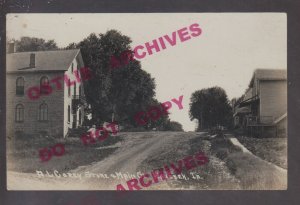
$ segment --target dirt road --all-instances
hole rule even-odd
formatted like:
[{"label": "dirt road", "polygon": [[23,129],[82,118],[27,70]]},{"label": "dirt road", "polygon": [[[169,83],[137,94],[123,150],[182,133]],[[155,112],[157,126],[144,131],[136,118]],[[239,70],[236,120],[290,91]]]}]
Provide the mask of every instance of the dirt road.
[{"label": "dirt road", "polygon": [[[286,173],[279,172],[273,165],[246,153],[240,152],[233,149],[228,145],[226,140],[219,139],[217,140],[207,137],[207,134],[191,132],[155,132],[137,133],[122,133],[119,137],[124,139],[115,145],[119,148],[114,152],[100,161],[95,161],[85,166],[81,166],[70,171],[45,174],[45,171],[42,178],[35,174],[27,174],[8,171],[8,189],[21,190],[115,190],[118,184],[126,185],[126,181],[133,178],[139,178],[142,174],[147,173],[193,154],[198,151],[202,151],[209,157],[209,163],[196,169],[184,174],[186,178],[163,181],[146,188],[155,190],[160,189],[166,190],[175,189],[283,189],[286,187]],[[109,147],[95,147],[95,149],[106,149]],[[258,169],[260,173],[256,173]]]},{"label": "dirt road", "polygon": [[[188,144],[190,139],[197,136],[197,134],[193,134],[187,135],[182,133],[160,132],[154,132],[150,133],[132,133],[128,135],[122,135],[125,139],[118,150],[113,154],[101,161],[85,167],[80,167],[72,172],[81,173],[89,172],[94,173],[105,173],[109,175],[113,173],[127,173],[135,175],[135,177],[138,172],[142,173],[138,168],[141,163],[145,160],[151,155],[156,154],[163,153],[166,147],[171,147],[175,148],[179,144]],[[106,183],[93,183],[93,179],[85,181],[89,185],[88,189],[109,189],[116,190],[116,184],[123,183],[123,184],[129,179],[116,179],[110,178],[110,180],[106,180]],[[153,170],[148,169],[149,172]]]},{"label": "dirt road", "polygon": [[[36,174],[27,174],[23,173],[9,172],[11,179],[9,185],[18,189],[28,189],[32,188],[37,189],[65,189],[80,190],[85,189],[108,190],[106,189],[115,190],[116,188],[116,184],[123,183],[129,179],[122,175],[124,174],[137,176],[139,165],[149,156],[155,154],[163,153],[167,147],[170,149],[175,149],[179,145],[187,147],[189,140],[199,135],[199,133],[189,133],[189,134],[181,132],[178,133],[174,132],[151,132],[147,133],[131,133],[121,134],[120,136],[123,140],[115,152],[103,160],[98,162],[96,161],[87,166],[82,166],[68,172],[71,173],[81,174],[81,180],[69,177],[66,178],[62,177],[48,177],[38,178]],[[22,181],[27,184],[29,184],[26,188],[22,186]],[[87,177],[88,176],[87,171],[95,176]],[[108,178],[100,177],[107,173]],[[117,173],[115,178],[111,177],[111,174],[114,174]],[[62,175],[62,173],[57,173],[57,175]]]}]

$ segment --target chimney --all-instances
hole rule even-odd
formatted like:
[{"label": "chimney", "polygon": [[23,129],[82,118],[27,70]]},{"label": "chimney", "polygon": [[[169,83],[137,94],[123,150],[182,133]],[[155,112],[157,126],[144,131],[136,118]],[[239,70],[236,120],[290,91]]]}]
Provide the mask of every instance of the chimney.
[{"label": "chimney", "polygon": [[15,53],[16,51],[16,46],[14,42],[9,42],[11,43],[7,43],[6,52],[9,53]]},{"label": "chimney", "polygon": [[34,68],[35,66],[35,53],[31,53],[30,56],[30,62],[29,67]]}]

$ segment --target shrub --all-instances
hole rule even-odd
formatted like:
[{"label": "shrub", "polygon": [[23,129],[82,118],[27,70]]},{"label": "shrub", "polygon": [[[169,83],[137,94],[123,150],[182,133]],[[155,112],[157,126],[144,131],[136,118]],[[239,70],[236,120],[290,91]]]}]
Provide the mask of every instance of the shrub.
[{"label": "shrub", "polygon": [[219,159],[223,160],[228,157],[229,153],[230,153],[228,149],[224,148],[219,148],[218,150],[217,148],[216,155]]}]

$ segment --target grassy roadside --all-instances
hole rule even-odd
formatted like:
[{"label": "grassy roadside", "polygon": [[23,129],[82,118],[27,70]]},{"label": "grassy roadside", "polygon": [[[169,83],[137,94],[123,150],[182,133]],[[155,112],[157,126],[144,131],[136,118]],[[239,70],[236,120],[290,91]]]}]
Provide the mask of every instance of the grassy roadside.
[{"label": "grassy roadside", "polygon": [[[206,145],[203,150],[209,158],[209,163],[205,166],[197,168],[195,172],[202,176],[203,180],[199,181],[195,180],[191,181],[198,189],[199,183],[204,184],[209,189],[217,189],[236,190],[241,189],[240,185],[240,181],[233,175],[231,173],[226,164],[223,160],[223,156],[227,155],[230,150],[234,148],[229,146],[228,144],[224,144],[224,139],[211,138],[206,134],[203,135],[190,141],[191,147],[189,153],[193,153],[200,149],[202,143]],[[215,153],[216,149],[219,153]]]},{"label": "grassy roadside", "polygon": [[[118,148],[113,146],[106,148],[106,146],[113,145],[122,140],[119,136],[109,136],[105,141],[101,142],[98,141],[96,144],[90,145],[85,146],[79,138],[72,138],[72,137],[64,139],[62,138],[30,138],[18,140],[13,141],[8,139],[7,142],[7,169],[13,171],[29,173],[35,173],[36,170],[45,171],[52,171],[56,170],[62,172],[66,172],[81,166],[87,165],[93,162],[101,160],[115,151]],[[39,156],[39,149],[53,146],[58,143],[61,143],[65,145],[65,153],[60,157],[54,156],[48,161],[42,162]]]},{"label": "grassy roadside", "polygon": [[249,150],[254,154],[259,157],[267,161],[275,164],[285,169],[287,169],[287,138],[257,138],[242,136],[238,136],[237,139]]},{"label": "grassy roadside", "polygon": [[230,174],[230,170],[226,166],[224,162],[216,157],[211,155],[211,144],[209,140],[205,138],[206,134],[201,134],[184,142],[180,140],[184,138],[189,138],[185,132],[184,136],[180,136],[180,138],[171,146],[166,146],[163,153],[155,154],[148,157],[142,164],[139,168],[144,172],[148,172],[162,167],[171,163],[175,163],[179,160],[191,155],[195,155],[198,151],[203,151],[209,159],[208,163],[202,166],[198,166],[188,171],[183,167],[182,175],[186,176],[189,180],[183,179],[171,179],[167,181],[168,185],[174,189],[240,189],[239,182],[237,179]]},{"label": "grassy roadside", "polygon": [[272,165],[267,163],[259,158],[255,158],[254,156],[247,153],[234,153],[230,155],[226,158],[226,163],[228,167],[231,171],[234,176],[239,179],[241,183],[241,187],[244,189],[253,190],[282,190],[287,188],[287,176],[286,172],[282,172],[276,168]]},{"label": "grassy roadside", "polygon": [[228,138],[216,138],[211,140],[212,146],[212,154],[225,162],[232,175],[236,177],[240,181],[240,185],[242,189],[256,190],[266,190],[273,189],[277,190],[286,189],[287,185],[287,173],[283,171],[278,169],[273,165],[255,156],[248,153],[243,153],[240,148],[238,148],[231,143]]},{"label": "grassy roadside", "polygon": [[[185,179],[169,180],[167,182],[169,186],[175,189],[198,189],[245,190],[279,190],[286,189],[287,185],[287,173],[283,170],[279,169],[273,165],[253,155],[243,152],[242,149],[232,144],[228,137],[222,136],[211,137],[206,134],[199,134],[199,136],[193,137],[187,141],[183,141],[182,138],[189,138],[186,134],[171,145],[165,147],[164,152],[151,155],[142,164],[139,168],[144,172],[148,172],[157,169],[188,156],[192,155],[201,150],[208,156],[210,161],[206,164],[186,172],[185,167],[182,174],[187,176],[188,180]],[[197,179],[193,178],[195,174],[199,176]]]}]

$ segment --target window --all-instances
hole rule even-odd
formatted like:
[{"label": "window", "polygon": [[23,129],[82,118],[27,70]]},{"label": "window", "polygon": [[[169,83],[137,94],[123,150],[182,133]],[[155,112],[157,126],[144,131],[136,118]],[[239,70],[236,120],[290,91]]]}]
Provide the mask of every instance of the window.
[{"label": "window", "polygon": [[23,122],[24,120],[24,106],[21,104],[17,104],[15,110],[15,121],[18,122]]},{"label": "window", "polygon": [[76,95],[76,83],[74,83],[74,95]]},{"label": "window", "polygon": [[68,122],[70,122],[70,105],[68,105]]},{"label": "window", "polygon": [[79,125],[83,124],[82,123],[82,118],[81,120],[82,116],[81,110],[79,110]]},{"label": "window", "polygon": [[70,96],[71,88],[70,89],[71,86],[71,82],[69,78],[68,80],[68,96]]},{"label": "window", "polygon": [[50,87],[49,83],[49,79],[45,76],[43,76],[40,80],[40,94],[49,94],[49,85]]},{"label": "window", "polygon": [[24,94],[24,78],[22,77],[18,77],[16,81],[16,95],[21,96],[25,95]]},{"label": "window", "polygon": [[39,120],[42,121],[47,121],[48,119],[48,108],[47,104],[44,103],[40,105],[39,110]]},{"label": "window", "polygon": [[74,65],[74,63],[72,63],[71,70],[72,74],[73,73]]}]

